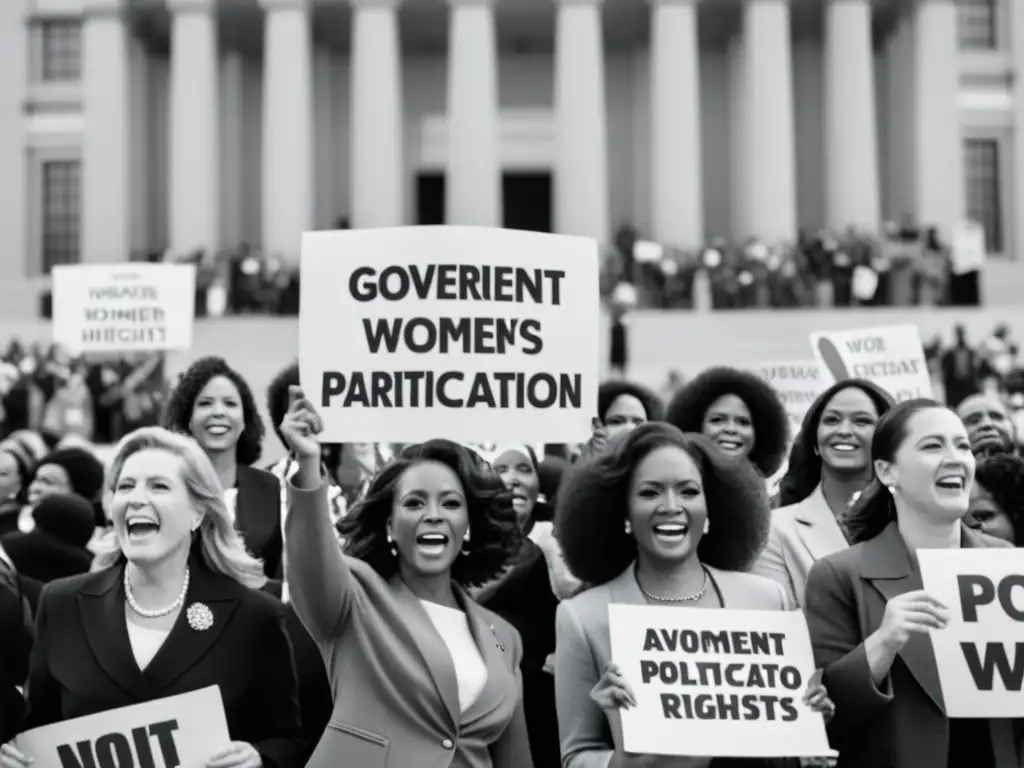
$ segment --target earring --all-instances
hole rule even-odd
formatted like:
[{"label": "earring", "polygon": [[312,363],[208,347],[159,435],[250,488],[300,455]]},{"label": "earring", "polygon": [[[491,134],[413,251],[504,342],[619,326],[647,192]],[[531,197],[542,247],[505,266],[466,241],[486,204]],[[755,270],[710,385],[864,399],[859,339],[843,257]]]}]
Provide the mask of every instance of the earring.
[{"label": "earring", "polygon": [[398,553],[397,548],[394,544],[393,536],[390,531],[387,534],[387,543],[388,541],[390,551],[393,557],[397,557]]},{"label": "earring", "polygon": [[894,497],[896,493],[896,489],[894,485],[887,485],[886,487],[889,492]]},{"label": "earring", "polygon": [[627,535],[631,534],[632,532],[632,526],[630,521],[626,520],[624,523],[624,530]]},{"label": "earring", "polygon": [[467,529],[463,539],[466,543],[470,542],[471,538],[471,535],[470,528],[467,527]]},{"label": "earring", "polygon": [[470,541],[470,531],[468,527],[463,539],[463,545],[460,550],[460,555],[465,556],[469,554],[469,548],[467,545]]},{"label": "earring", "polygon": [[703,527],[703,534],[708,534],[710,529],[710,522],[708,518],[705,518],[705,519]]}]

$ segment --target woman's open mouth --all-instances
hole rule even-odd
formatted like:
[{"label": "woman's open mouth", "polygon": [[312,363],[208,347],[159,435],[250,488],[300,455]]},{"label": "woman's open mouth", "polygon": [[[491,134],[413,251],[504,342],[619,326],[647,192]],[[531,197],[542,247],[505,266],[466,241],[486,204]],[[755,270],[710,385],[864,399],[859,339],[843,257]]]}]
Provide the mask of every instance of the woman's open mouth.
[{"label": "woman's open mouth", "polygon": [[448,547],[449,537],[442,533],[425,533],[417,535],[416,540],[417,549],[421,555],[430,558],[434,558],[442,556]]},{"label": "woman's open mouth", "polygon": [[160,524],[158,520],[150,516],[142,515],[133,515],[126,518],[125,526],[129,539],[133,541],[141,541],[156,536],[160,530]]}]

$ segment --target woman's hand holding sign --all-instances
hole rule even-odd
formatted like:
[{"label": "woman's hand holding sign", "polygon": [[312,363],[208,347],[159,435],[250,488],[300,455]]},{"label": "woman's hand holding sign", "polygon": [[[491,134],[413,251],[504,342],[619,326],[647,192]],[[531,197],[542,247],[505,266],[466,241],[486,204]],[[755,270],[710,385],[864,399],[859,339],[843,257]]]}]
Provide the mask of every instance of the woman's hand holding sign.
[{"label": "woman's hand holding sign", "polygon": [[948,610],[946,606],[923,590],[916,590],[892,598],[887,603],[880,628],[864,640],[865,652],[875,685],[882,685],[896,656],[914,633],[927,633],[931,630],[945,628],[949,620]]},{"label": "woman's hand holding sign", "polygon": [[321,448],[316,436],[322,429],[322,421],[310,401],[305,398],[302,388],[298,386],[289,386],[289,408],[280,426],[280,430],[290,451],[295,455],[299,466],[299,471],[294,480],[297,487],[309,489],[317,487],[320,482]]},{"label": "woman's hand holding sign", "polygon": [[605,666],[601,677],[591,692],[591,698],[602,710],[611,711],[624,708],[628,709],[636,706],[636,701],[632,689],[622,675],[618,667],[613,662],[609,662]]},{"label": "woman's hand holding sign", "polygon": [[13,742],[9,742],[0,747],[0,765],[3,768],[28,768],[33,762],[32,758],[27,757],[14,746]]},{"label": "woman's hand holding sign", "polygon": [[949,621],[948,609],[945,605],[924,591],[918,590],[894,597],[887,602],[882,622],[878,632],[880,640],[886,649],[894,654],[898,653],[908,641],[912,633],[926,633],[934,629],[944,629]]}]

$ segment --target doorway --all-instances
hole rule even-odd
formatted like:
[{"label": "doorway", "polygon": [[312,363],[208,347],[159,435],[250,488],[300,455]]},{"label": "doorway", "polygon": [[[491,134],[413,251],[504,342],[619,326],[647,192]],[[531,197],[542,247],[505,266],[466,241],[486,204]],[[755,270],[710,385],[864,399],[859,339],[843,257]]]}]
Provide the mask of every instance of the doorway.
[{"label": "doorway", "polygon": [[[552,176],[550,172],[504,173],[502,180],[503,222],[504,228],[541,232],[551,232],[553,220],[552,209]],[[437,225],[445,223],[445,177],[443,173],[430,172],[417,174],[416,183],[416,224],[421,225]]]}]

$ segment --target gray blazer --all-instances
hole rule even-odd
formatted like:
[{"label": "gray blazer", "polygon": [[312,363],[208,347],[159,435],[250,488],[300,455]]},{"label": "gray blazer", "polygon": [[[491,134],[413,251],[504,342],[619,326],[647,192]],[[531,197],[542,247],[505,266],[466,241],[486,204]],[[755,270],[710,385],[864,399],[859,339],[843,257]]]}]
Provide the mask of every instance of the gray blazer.
[{"label": "gray blazer", "polygon": [[848,543],[831,509],[828,505],[819,484],[806,500],[773,511],[770,535],[767,543],[752,571],[757,574],[773,579],[783,587],[791,604],[803,607],[807,577],[812,565],[818,560],[847,548]]},{"label": "gray blazer", "polygon": [[[631,566],[610,582],[587,590],[559,605],[556,615],[555,695],[561,746],[563,768],[606,768],[616,751],[622,748],[621,718],[618,712],[606,713],[593,702],[590,695],[606,663],[611,660],[608,607],[610,603],[647,605]],[[783,589],[775,582],[752,574],[722,571],[708,567],[720,589],[728,609],[785,610],[789,608]],[[710,765],[712,758],[666,756],[651,768],[705,768]]]},{"label": "gray blazer", "polygon": [[500,617],[478,605],[456,586],[456,592],[488,671],[487,683],[475,703],[460,715],[457,680],[451,655],[418,599],[397,576],[387,581],[364,562],[341,555],[332,527],[326,485],[306,491],[289,484],[289,506],[286,522],[286,565],[292,605],[323,654],[332,690],[333,710],[329,723],[308,765],[312,768],[343,766],[370,768],[533,768],[522,704],[520,665],[522,647],[519,633]]}]

